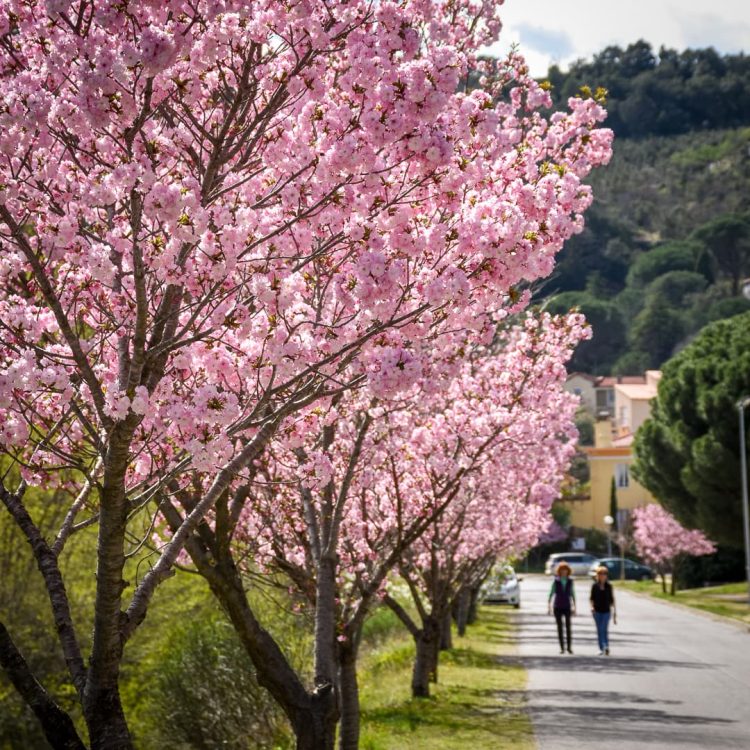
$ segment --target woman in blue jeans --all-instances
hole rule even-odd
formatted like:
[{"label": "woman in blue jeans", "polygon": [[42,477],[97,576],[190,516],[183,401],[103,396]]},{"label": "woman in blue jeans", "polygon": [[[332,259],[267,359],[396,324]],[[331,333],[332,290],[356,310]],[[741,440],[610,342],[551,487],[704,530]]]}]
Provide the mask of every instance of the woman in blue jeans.
[{"label": "woman in blue jeans", "polygon": [[611,614],[616,625],[616,615],[613,588],[607,579],[609,570],[604,566],[598,566],[596,580],[592,586],[590,598],[591,609],[596,624],[600,655],[609,655],[610,651],[609,646],[608,629]]}]

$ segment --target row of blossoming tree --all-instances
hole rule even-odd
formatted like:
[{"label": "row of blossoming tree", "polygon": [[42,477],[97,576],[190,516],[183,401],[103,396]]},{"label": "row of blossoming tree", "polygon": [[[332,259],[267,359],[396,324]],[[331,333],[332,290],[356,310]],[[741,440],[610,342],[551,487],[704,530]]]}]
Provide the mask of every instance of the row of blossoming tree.
[{"label": "row of blossoming tree", "polygon": [[[340,716],[342,747],[357,747],[356,653],[362,622],[400,571],[416,600],[422,641],[454,596],[493,557],[534,543],[567,457],[571,406],[561,392],[565,361],[584,332],[580,318],[523,317],[512,323],[529,300],[523,286],[549,274],[562,243],[580,228],[592,195],[581,179],[609,157],[610,133],[598,127],[604,112],[593,98],[571,98],[569,112],[543,115],[551,101],[515,53],[502,62],[481,62],[476,52],[498,35],[497,3],[484,0],[300,0],[24,1],[0,0],[0,496],[7,513],[29,544],[47,590],[56,632],[85,727],[76,724],[34,675],[14,634],[0,621],[0,663],[55,747],[132,748],[118,689],[123,651],[177,564],[194,565],[227,612],[263,683],[286,712],[300,748],[331,748]],[[315,661],[312,685],[296,672],[255,614],[245,593],[250,573],[284,578],[315,615]],[[87,624],[74,624],[61,563],[73,535],[96,527],[95,602]],[[65,517],[52,539],[42,534],[30,496],[52,489]],[[123,580],[129,559],[146,559],[147,573]],[[482,72],[482,87],[467,91],[468,71]],[[427,647],[415,671],[415,692],[430,655]],[[85,655],[80,626],[94,634]]]}]

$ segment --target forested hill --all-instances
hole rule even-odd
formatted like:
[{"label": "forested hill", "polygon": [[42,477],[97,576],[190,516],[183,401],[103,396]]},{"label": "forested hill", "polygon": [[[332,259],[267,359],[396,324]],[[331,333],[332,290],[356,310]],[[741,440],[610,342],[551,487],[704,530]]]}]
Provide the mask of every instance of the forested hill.
[{"label": "forested hill", "polygon": [[661,51],[656,55],[644,41],[625,48],[609,47],[589,62],[577,62],[566,74],[552,66],[548,75],[558,102],[585,86],[608,88],[609,124],[617,134],[612,162],[591,177],[596,201],[588,213],[584,232],[570,241],[562,251],[556,272],[542,290],[554,312],[578,305],[592,322],[594,338],[580,346],[571,368],[598,373],[635,374],[648,367],[658,367],[710,321],[750,309],[750,302],[740,295],[741,280],[750,274],[750,57],[744,55],[720,56],[713,50]]},{"label": "forested hill", "polygon": [[550,68],[548,75],[556,105],[562,104],[585,85],[605,88],[608,92],[609,125],[618,137],[624,138],[680,134],[698,130],[731,128],[750,123],[750,56],[742,54],[720,56],[714,49],[690,49],[680,52],[662,47],[657,54],[647,42],[639,41],[623,49],[617,46],[609,46],[589,61],[577,61],[565,73],[556,66]]}]

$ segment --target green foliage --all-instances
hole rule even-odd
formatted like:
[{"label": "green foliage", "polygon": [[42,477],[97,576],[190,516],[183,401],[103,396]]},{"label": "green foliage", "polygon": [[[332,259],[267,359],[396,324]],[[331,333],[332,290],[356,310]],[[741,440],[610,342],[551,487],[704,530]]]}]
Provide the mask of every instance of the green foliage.
[{"label": "green foliage", "polygon": [[[179,573],[158,590],[149,615],[128,646],[122,684],[123,703],[138,747],[174,747],[180,750],[207,750],[220,747],[253,750],[266,750],[293,747],[291,732],[282,713],[257,681],[254,670],[235,632],[200,577]],[[252,608],[260,622],[269,630],[292,664],[304,678],[309,680],[312,650],[309,621],[293,609],[286,595],[256,583],[249,593]]]},{"label": "green foliage", "polygon": [[651,301],[659,300],[672,307],[679,308],[684,308],[692,297],[704,291],[708,283],[706,278],[701,274],[685,270],[678,270],[665,273],[659,276],[650,283],[647,289],[647,299]]},{"label": "green foliage", "polygon": [[266,690],[257,683],[252,664],[232,627],[220,613],[203,612],[201,616],[170,624],[167,638],[162,639],[158,649],[148,661],[148,669],[140,669],[137,676],[139,688],[147,693],[147,703],[139,713],[141,721],[137,723],[137,740],[142,747],[168,747],[183,750],[212,750],[219,747],[235,750],[254,750],[260,748],[290,747],[288,733],[283,715]]},{"label": "green foliage", "polygon": [[740,495],[739,435],[736,402],[750,393],[750,312],[710,324],[684,349],[664,366],[657,399],[650,418],[637,433],[634,446],[636,458],[634,474],[684,526],[703,529],[709,537],[729,546],[739,547],[742,543],[742,527]]},{"label": "green foliage", "polygon": [[[392,610],[386,607],[378,607],[369,615],[364,624],[362,634],[362,641],[368,648],[373,649],[395,637],[402,634],[404,626]],[[408,601],[401,604],[408,606]]]},{"label": "green foliage", "polygon": [[578,443],[583,446],[592,446],[594,443],[594,419],[585,409],[581,408],[576,412],[575,423],[579,437]]},{"label": "green foliage", "polygon": [[587,292],[567,292],[556,296],[549,301],[547,308],[551,313],[564,313],[573,308],[578,308],[586,317],[592,328],[593,335],[591,339],[583,342],[578,347],[569,365],[572,370],[594,373],[603,373],[607,371],[610,362],[625,345],[625,324],[615,305],[610,302],[597,299]]},{"label": "green foliage", "polygon": [[554,520],[561,528],[566,529],[570,526],[571,520],[571,510],[563,504],[559,502],[556,502],[552,504],[551,513]]},{"label": "green foliage", "polygon": [[607,534],[599,529],[594,528],[582,529],[582,533],[585,543],[585,549],[593,554],[601,556],[605,556],[608,548],[607,541]]},{"label": "green foliage", "polygon": [[720,56],[713,48],[679,51],[663,48],[656,54],[647,42],[641,40],[624,48],[609,46],[591,60],[575,62],[565,74],[556,65],[549,69],[548,77],[553,86],[553,98],[559,106],[584,85],[594,88],[602,87],[608,90],[608,123],[619,138],[640,138],[651,135],[674,135],[700,129],[736,127],[750,123],[750,58],[742,54]]},{"label": "green foliage", "polygon": [[637,375],[641,375],[650,367],[650,357],[647,353],[640,351],[628,351],[616,360],[612,367],[612,374],[618,376]]},{"label": "green foliage", "polygon": [[708,313],[708,320],[712,322],[714,321],[728,318],[750,311],[750,301],[742,297],[734,297],[732,298],[720,299],[710,306]]},{"label": "green foliage", "polygon": [[629,285],[635,287],[645,286],[667,273],[680,271],[687,272],[695,272],[701,247],[698,243],[676,241],[657,246],[651,250],[638,256],[630,268],[627,279]]},{"label": "green foliage", "polygon": [[568,470],[569,475],[576,481],[576,486],[570,490],[574,494],[580,492],[582,487],[590,481],[590,467],[588,459],[585,453],[581,451],[577,451],[571,461],[571,464]]},{"label": "green foliage", "polygon": [[720,546],[714,554],[695,557],[687,557],[680,566],[678,572],[678,585],[680,589],[698,588],[713,583],[736,581],[745,581],[745,569],[744,550],[737,548],[728,548]]},{"label": "green foliage", "polygon": [[635,319],[628,335],[629,341],[633,350],[647,355],[646,369],[657,368],[670,356],[687,332],[685,322],[681,314],[669,306],[661,299],[655,299],[648,304]]},{"label": "green foliage", "polygon": [[[735,232],[736,243],[727,251],[721,243],[733,236],[728,230],[747,220],[747,196],[750,192],[750,127],[736,130],[707,130],[669,137],[650,137],[637,140],[616,140],[612,163],[591,178],[596,200],[587,215],[584,231],[567,242],[560,255],[555,274],[543,292],[554,299],[555,312],[567,303],[589,313],[595,337],[582,347],[571,367],[599,374],[641,374],[646,367],[657,367],[710,321],[732,315],[746,307],[737,293],[739,277],[750,272],[750,259],[740,231]],[[653,310],[638,316],[658,300],[674,313],[665,315],[670,329],[665,341],[657,343]],[[644,334],[650,342],[645,348],[640,341]],[[641,330],[632,332],[637,319]]]},{"label": "green foliage", "polygon": [[[561,291],[582,290],[587,288],[589,275],[598,274],[600,286],[606,285],[610,292],[621,289],[625,281],[631,249],[635,242],[632,231],[623,224],[621,219],[599,210],[599,206],[596,202],[586,215],[586,223],[582,232],[568,241],[559,255],[552,281],[552,289]],[[599,296],[598,289],[595,296]]]},{"label": "green foliage", "polygon": [[748,270],[748,262],[750,258],[750,221],[746,215],[726,214],[717,217],[698,228],[693,233],[694,238],[705,245],[710,250],[719,268],[732,280],[732,294],[739,294],[739,283],[742,277]]}]

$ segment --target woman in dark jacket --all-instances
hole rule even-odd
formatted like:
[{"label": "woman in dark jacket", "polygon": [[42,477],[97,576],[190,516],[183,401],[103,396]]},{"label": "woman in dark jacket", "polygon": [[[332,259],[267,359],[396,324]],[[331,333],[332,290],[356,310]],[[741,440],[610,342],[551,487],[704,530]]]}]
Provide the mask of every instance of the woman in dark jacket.
[{"label": "woman in dark jacket", "polygon": [[576,611],[574,585],[571,577],[572,571],[567,563],[561,561],[556,570],[556,575],[551,587],[548,602],[548,612],[553,613],[556,621],[561,655],[566,651],[563,639],[563,618],[565,621],[565,629],[567,640],[567,652],[572,655],[571,615],[575,615]]},{"label": "woman in dark jacket", "polygon": [[609,570],[604,566],[598,566],[597,571],[597,578],[592,587],[590,597],[591,610],[596,624],[600,655],[609,655],[608,626],[611,614],[613,617],[613,623],[617,624],[613,588],[607,579]]}]

